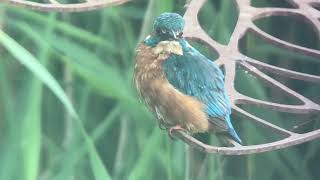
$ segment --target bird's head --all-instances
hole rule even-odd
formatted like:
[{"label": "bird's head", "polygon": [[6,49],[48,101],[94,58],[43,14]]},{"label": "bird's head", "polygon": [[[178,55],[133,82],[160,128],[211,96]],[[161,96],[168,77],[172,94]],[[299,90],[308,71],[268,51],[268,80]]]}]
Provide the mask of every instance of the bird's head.
[{"label": "bird's head", "polygon": [[161,15],[157,17],[154,23],[153,28],[153,34],[161,39],[162,41],[167,40],[177,40],[181,38],[182,38],[185,22],[183,18],[183,17],[176,13],[162,13]]}]

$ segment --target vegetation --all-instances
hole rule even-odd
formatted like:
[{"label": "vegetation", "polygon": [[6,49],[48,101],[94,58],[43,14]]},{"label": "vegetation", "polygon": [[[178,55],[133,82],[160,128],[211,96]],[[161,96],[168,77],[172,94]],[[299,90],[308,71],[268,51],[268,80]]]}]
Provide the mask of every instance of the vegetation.
[{"label": "vegetation", "polygon": [[[0,180],[31,180],[38,179],[45,180],[130,179],[184,179],[188,180],[199,179],[252,180],[287,179],[296,180],[303,179],[314,180],[319,179],[320,141],[315,141],[286,149],[256,155],[240,156],[223,156],[215,154],[204,154],[191,149],[180,141],[170,139],[165,131],[159,129],[153,115],[140,103],[132,85],[135,47],[151,30],[154,17],[165,11],[183,14],[185,10],[183,0],[151,0],[130,2],[123,5],[90,12],[74,13],[42,13],[24,9],[1,5],[0,12]],[[319,75],[319,59],[307,57],[280,49],[264,42],[249,33],[240,43],[243,53],[269,63],[303,72]],[[199,15],[203,28],[216,40],[224,44],[228,43],[237,19],[237,11],[232,1],[209,1]],[[288,17],[275,17],[256,21],[257,25],[269,33],[294,43],[320,50],[319,40],[313,30],[298,20]],[[273,112],[250,106],[242,106],[247,110],[257,115],[287,128],[293,128],[294,123],[300,123],[310,119],[318,120],[300,126],[296,131],[305,132],[320,127],[319,115],[298,115]],[[237,89],[241,92],[260,99],[274,99],[285,102],[296,103],[272,89],[267,88],[259,80],[239,68],[236,81]],[[234,116],[233,120],[240,135],[247,143],[259,143],[276,138],[262,128],[252,125],[245,120]],[[300,81],[273,76],[293,89],[319,103],[319,84],[311,84]],[[289,6],[281,1],[254,0],[253,6]],[[218,57],[201,45],[197,44],[201,51],[213,58]],[[198,137],[210,143],[211,136]]]}]

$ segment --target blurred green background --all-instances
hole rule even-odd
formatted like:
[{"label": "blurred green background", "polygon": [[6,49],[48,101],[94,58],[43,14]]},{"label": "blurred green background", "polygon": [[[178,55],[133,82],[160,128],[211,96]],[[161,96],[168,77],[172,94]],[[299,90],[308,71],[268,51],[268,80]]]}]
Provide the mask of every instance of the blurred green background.
[{"label": "blurred green background", "polygon": [[[132,79],[135,49],[138,43],[151,31],[153,19],[162,12],[177,12],[183,15],[185,9],[183,0],[144,1],[140,0],[113,7],[90,12],[74,13],[43,13],[4,5],[0,5],[0,172],[0,180],[77,180],[100,179],[106,180],[163,179],[175,180],[180,179],[191,180],[195,179],[256,180],[284,179],[297,180],[320,180],[320,141],[315,141],[277,151],[254,155],[238,156],[224,156],[216,154],[204,154],[191,149],[180,141],[171,140],[165,131],[160,130],[153,115],[140,103],[132,85]],[[240,42],[241,51],[247,55],[277,66],[312,74],[320,75],[320,60],[274,47],[249,33]],[[223,44],[228,43],[237,19],[238,13],[232,0],[211,0],[205,5],[198,16],[202,26],[212,38]],[[292,17],[273,17],[256,21],[255,24],[270,34],[290,42],[319,50],[320,44],[317,35],[308,24]],[[306,132],[320,127],[319,114],[298,115],[287,113],[279,113],[247,105],[241,107],[252,113],[282,127],[299,132]],[[272,89],[265,85],[257,78],[238,67],[236,85],[237,90],[245,94],[259,99],[292,104],[302,103],[286,96],[283,92]],[[239,134],[246,144],[255,144],[277,139],[272,133],[242,118],[233,116],[233,121]],[[267,74],[317,103],[320,103],[320,85],[285,78],[271,74]],[[256,7],[291,7],[285,1],[255,0],[251,4]],[[195,44],[204,53],[213,59],[218,56],[202,45]],[[198,137],[207,142],[211,142],[212,137],[205,135]],[[293,129],[296,124],[302,124],[297,128]],[[307,120],[313,120],[308,123],[302,123]]]}]

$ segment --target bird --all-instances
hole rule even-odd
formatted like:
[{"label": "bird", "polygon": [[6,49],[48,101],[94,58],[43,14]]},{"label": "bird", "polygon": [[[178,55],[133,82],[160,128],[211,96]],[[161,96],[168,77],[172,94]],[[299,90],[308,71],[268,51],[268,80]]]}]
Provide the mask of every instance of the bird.
[{"label": "bird", "polygon": [[176,13],[166,12],[156,17],[154,22],[152,32],[137,46],[134,71],[134,83],[138,93],[147,106],[155,115],[158,121],[160,127],[168,130],[170,137],[175,129],[187,132],[191,134],[200,133],[212,133],[225,136],[241,144],[241,140],[234,128],[230,120],[231,110],[231,104],[225,88],[224,75],[217,64],[210,60],[202,54],[195,48],[191,46],[183,35],[185,21],[182,16]]}]

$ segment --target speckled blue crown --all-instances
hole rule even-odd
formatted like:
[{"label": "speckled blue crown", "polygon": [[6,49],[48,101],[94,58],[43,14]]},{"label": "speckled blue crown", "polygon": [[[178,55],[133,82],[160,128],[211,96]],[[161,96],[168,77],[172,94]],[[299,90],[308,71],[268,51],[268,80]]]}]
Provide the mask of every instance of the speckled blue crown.
[{"label": "speckled blue crown", "polygon": [[184,28],[185,22],[183,18],[183,17],[176,13],[162,13],[161,15],[157,17],[154,23],[153,29],[155,30],[153,31],[158,31],[158,30],[166,32],[182,32]]}]

